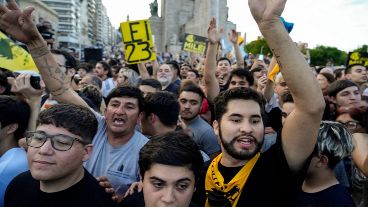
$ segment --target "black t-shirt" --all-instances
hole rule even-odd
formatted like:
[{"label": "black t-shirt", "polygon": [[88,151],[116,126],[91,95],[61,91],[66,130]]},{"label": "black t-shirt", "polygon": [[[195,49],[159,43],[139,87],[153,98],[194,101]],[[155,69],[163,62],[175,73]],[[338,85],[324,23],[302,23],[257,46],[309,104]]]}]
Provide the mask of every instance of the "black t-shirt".
[{"label": "black t-shirt", "polygon": [[349,193],[345,187],[339,184],[337,184],[319,192],[313,193],[306,193],[301,191],[298,195],[295,207],[354,207],[356,206]]},{"label": "black t-shirt", "polygon": [[[145,207],[145,205],[143,191],[140,192],[136,191],[131,195],[130,195],[123,199],[124,200],[120,203],[119,207]],[[199,207],[193,204],[190,204],[189,207]]]},{"label": "black t-shirt", "polygon": [[[245,207],[246,206],[254,207],[278,206],[282,207],[293,206],[297,193],[300,189],[310,162],[310,158],[306,160],[303,169],[298,172],[292,172],[289,167],[284,154],[281,144],[281,137],[279,132],[277,142],[270,149],[262,153],[249,176],[240,196],[237,206]],[[207,198],[205,191],[205,177],[210,162],[207,163],[198,182],[197,189],[193,197],[193,202],[200,206],[204,206]],[[221,204],[219,200],[218,206],[225,206],[225,204]]]},{"label": "black t-shirt", "polygon": [[36,206],[39,207],[81,207],[85,206],[92,207],[103,207],[116,206],[116,203],[111,199],[111,195],[108,195],[103,188],[99,186],[98,181],[89,173],[85,169],[85,175],[79,182],[67,189],[59,192],[51,193],[45,193],[40,190],[40,182],[32,178],[30,171],[22,173],[13,179],[7,188],[5,195],[5,206],[10,207]]}]

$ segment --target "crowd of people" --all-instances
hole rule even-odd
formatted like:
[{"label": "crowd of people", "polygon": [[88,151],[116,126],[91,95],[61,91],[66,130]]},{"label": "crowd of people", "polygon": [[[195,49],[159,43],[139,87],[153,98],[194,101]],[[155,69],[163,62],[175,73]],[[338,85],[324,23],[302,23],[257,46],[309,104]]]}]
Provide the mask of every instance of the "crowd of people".
[{"label": "crowd of people", "polygon": [[[223,31],[216,27],[216,18],[210,20],[208,30],[208,48],[205,56],[193,55],[185,59],[174,60],[170,55],[161,57],[149,62],[129,65],[122,59],[106,58],[102,61],[88,62],[77,60],[69,53],[62,50],[50,49],[31,18],[33,8],[20,9],[14,0],[10,0],[4,5],[0,5],[0,29],[9,36],[25,44],[37,66],[40,74],[18,73],[1,69],[0,74],[0,206],[175,206],[179,207],[198,206],[332,206],[368,206],[368,84],[366,66],[357,64],[341,69],[328,67],[318,70],[310,66],[289,35],[280,19],[287,0],[248,0],[249,8],[273,54],[272,58],[244,60],[239,49],[237,32],[232,30],[229,34],[229,40],[233,43],[236,59],[232,60],[221,56],[218,50]],[[281,71],[273,76],[276,67]]]}]

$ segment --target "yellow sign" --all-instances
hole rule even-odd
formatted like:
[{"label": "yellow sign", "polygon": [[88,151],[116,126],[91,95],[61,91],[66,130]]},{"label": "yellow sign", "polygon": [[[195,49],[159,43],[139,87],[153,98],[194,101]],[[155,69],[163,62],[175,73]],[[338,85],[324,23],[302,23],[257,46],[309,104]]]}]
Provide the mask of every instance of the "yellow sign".
[{"label": "yellow sign", "polygon": [[182,50],[194,53],[202,54],[203,56],[206,52],[207,48],[207,38],[199,36],[192,34],[185,34],[185,42],[184,42]]},{"label": "yellow sign", "polygon": [[360,64],[365,66],[366,68],[368,65],[368,53],[352,52],[350,52],[348,56],[347,66],[355,64]]},{"label": "yellow sign", "polygon": [[126,60],[128,64],[135,64],[147,61],[156,59],[156,55],[153,49],[154,45],[153,44],[153,40],[149,20],[141,20],[137,21],[130,21],[121,23],[121,28],[126,56]]},{"label": "yellow sign", "polygon": [[30,54],[25,50],[21,47],[17,45],[4,34],[5,33],[0,32],[0,67],[3,68],[7,69],[11,71],[19,71],[24,70],[33,71],[38,73],[38,70]]}]

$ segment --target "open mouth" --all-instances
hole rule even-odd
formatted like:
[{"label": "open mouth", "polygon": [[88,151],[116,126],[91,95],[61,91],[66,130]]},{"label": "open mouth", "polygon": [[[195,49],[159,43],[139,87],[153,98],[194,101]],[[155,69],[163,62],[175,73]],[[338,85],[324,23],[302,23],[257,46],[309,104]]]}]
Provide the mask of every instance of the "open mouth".
[{"label": "open mouth", "polygon": [[123,125],[125,122],[126,121],[122,118],[114,118],[113,121],[114,124],[117,125]]},{"label": "open mouth", "polygon": [[237,143],[243,148],[250,148],[255,142],[254,138],[250,137],[244,137],[237,139]]}]

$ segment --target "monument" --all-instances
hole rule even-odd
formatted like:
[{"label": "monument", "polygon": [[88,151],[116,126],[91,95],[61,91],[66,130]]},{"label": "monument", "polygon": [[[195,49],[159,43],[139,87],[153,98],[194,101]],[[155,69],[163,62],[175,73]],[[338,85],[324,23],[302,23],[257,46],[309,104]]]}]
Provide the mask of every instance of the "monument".
[{"label": "monument", "polygon": [[153,1],[155,2],[150,3],[151,13],[150,21],[152,33],[154,35],[154,39],[156,50],[162,52],[169,52],[174,55],[180,53],[184,39],[185,33],[195,34],[200,36],[207,37],[207,31],[210,19],[213,17],[217,18],[218,28],[224,28],[226,34],[232,29],[236,29],[236,25],[228,20],[228,13],[227,0],[161,0],[161,15],[159,18],[157,11],[157,0]]}]

